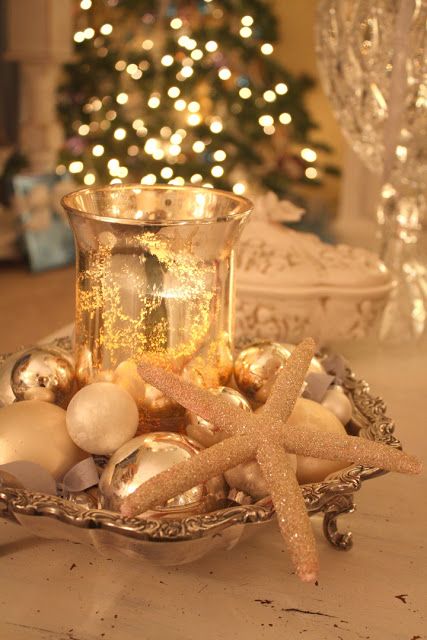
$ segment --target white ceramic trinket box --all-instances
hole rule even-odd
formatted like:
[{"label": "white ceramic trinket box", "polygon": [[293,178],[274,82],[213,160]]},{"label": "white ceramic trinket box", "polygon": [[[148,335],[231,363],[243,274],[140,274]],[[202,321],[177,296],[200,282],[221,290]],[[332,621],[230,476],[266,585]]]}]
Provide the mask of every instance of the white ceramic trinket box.
[{"label": "white ceramic trinket box", "polygon": [[263,340],[298,343],[305,335],[312,335],[320,347],[333,341],[362,338],[370,334],[377,323],[393,286],[391,275],[376,255],[364,249],[341,244],[335,246],[324,243],[314,235],[294,231],[264,217],[255,215],[244,231],[239,247],[237,259],[237,303],[236,342],[240,345]]}]

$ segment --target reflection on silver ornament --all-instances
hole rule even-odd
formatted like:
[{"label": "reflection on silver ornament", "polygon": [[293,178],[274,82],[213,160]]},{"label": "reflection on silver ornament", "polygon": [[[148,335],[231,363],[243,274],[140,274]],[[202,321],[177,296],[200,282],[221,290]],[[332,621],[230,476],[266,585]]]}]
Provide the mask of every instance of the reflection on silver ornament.
[{"label": "reflection on silver ornament", "polygon": [[9,405],[15,402],[16,398],[11,385],[11,376],[12,370],[15,365],[17,357],[21,355],[24,352],[20,352],[9,357],[0,365],[0,407]]},{"label": "reflection on silver ornament", "polygon": [[94,487],[88,490],[77,492],[71,492],[64,495],[64,498],[77,505],[82,507],[87,510],[98,509],[99,505],[99,491],[97,487]]},{"label": "reflection on silver ornament", "polygon": [[[325,370],[319,359],[315,355],[311,360],[307,373],[325,373]],[[291,354],[295,348],[295,345],[287,343],[280,343],[280,346],[285,349]]]},{"label": "reflection on silver ornament", "polygon": [[325,396],[321,404],[335,415],[341,422],[344,426],[348,423],[352,415],[352,406],[350,401],[340,386],[335,386],[326,392]]},{"label": "reflection on silver ornament", "polygon": [[238,388],[251,401],[258,404],[265,403],[267,399],[277,373],[290,353],[277,343],[261,343],[252,345],[241,351],[234,363],[234,370],[235,378]]},{"label": "reflection on silver ornament", "polygon": [[[283,366],[293,350],[295,345],[265,342],[252,345],[241,351],[234,363],[234,372],[236,383],[240,391],[252,402],[256,405],[265,403],[270,393],[273,384],[279,371]],[[324,373],[324,369],[318,359],[314,356],[307,372],[320,373]]]},{"label": "reflection on silver ornament", "polygon": [[[200,451],[200,447],[195,442],[183,435],[167,432],[155,432],[136,437],[125,444],[113,455],[102,473],[99,484],[101,507],[114,511],[119,511],[124,499],[135,491],[143,482],[178,463],[189,459]],[[225,484],[222,476],[209,480],[176,497],[172,498],[151,512],[155,517],[164,516],[176,517],[182,515],[206,512],[217,508],[226,497]]]},{"label": "reflection on silver ornament", "polygon": [[30,400],[34,399],[52,402],[61,406],[66,406],[73,392],[74,386],[74,371],[69,359],[58,350],[40,348],[31,348],[19,356],[14,365],[11,372],[11,388],[17,400]]},{"label": "reflection on silver ornament", "polygon": [[22,489],[24,488],[21,482],[12,474],[4,470],[0,469],[0,490],[3,488],[9,488]]},{"label": "reflection on silver ornament", "polygon": [[[227,482],[231,488],[238,489],[250,495],[253,499],[258,500],[267,496],[269,492],[259,465],[256,461],[250,461],[241,464],[229,470],[224,473]],[[293,468],[296,469],[296,456],[293,454],[287,454],[290,460]]]},{"label": "reflection on silver ornament", "polygon": [[[205,447],[209,447],[227,437],[217,426],[212,424],[200,417],[190,412],[187,412],[188,422],[186,429],[187,434]],[[246,411],[251,411],[250,403],[237,391],[228,387],[218,387],[209,391],[214,395],[219,395],[223,397],[232,404]]]}]

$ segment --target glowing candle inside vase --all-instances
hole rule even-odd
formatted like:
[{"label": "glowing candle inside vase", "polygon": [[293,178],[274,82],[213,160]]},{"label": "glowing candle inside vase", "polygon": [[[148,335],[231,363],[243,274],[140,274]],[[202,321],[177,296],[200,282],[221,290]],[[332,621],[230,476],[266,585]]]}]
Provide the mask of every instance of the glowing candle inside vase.
[{"label": "glowing candle inside vase", "polygon": [[[102,189],[86,189],[67,196],[64,201],[76,239],[77,253],[77,289],[76,354],[79,383],[83,385],[98,379],[114,379],[116,370],[124,361],[138,363],[142,356],[150,356],[157,363],[167,367],[204,386],[215,386],[226,383],[231,373],[231,360],[233,325],[233,255],[235,242],[250,211],[250,204],[243,198],[221,192],[188,187],[139,187],[121,186]],[[145,423],[151,427],[165,428],[165,416],[170,410],[170,404],[161,393],[148,388],[141,409]]]}]

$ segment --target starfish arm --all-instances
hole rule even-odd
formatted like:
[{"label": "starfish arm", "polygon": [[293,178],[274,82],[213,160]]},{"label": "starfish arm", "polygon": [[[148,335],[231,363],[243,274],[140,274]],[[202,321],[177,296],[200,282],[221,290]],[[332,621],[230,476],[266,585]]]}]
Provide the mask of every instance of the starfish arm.
[{"label": "starfish arm", "polygon": [[315,342],[310,338],[306,338],[295,348],[283,368],[279,373],[266,403],[260,411],[260,413],[269,413],[277,419],[283,422],[287,421],[292,411],[299,396],[308,369],[315,351]]},{"label": "starfish arm", "polygon": [[334,433],[328,433],[301,425],[292,425],[288,424],[283,429],[283,440],[287,451],[301,455],[330,460],[340,460],[389,471],[411,474],[421,473],[422,465],[421,461],[416,457],[384,444],[355,436],[342,435]]},{"label": "starfish arm", "polygon": [[138,370],[143,380],[149,383],[186,408],[204,419],[214,424],[228,435],[242,434],[246,431],[244,421],[251,415],[237,408],[220,396],[215,396],[207,390],[198,387],[184,380],[177,375],[147,361],[142,361],[139,365]]},{"label": "starfish arm", "polygon": [[239,464],[255,458],[257,443],[254,439],[243,436],[233,436],[212,446],[189,459],[179,463],[151,478],[142,484],[130,495],[124,500],[121,511],[124,516],[134,516],[156,506],[162,505],[170,498],[178,495]]},{"label": "starfish arm", "polygon": [[257,453],[257,459],[262,471],[274,504],[280,529],[293,564],[299,577],[306,582],[312,582],[316,580],[318,569],[318,561],[315,540],[303,497],[287,454],[282,446],[274,444],[262,444]]}]

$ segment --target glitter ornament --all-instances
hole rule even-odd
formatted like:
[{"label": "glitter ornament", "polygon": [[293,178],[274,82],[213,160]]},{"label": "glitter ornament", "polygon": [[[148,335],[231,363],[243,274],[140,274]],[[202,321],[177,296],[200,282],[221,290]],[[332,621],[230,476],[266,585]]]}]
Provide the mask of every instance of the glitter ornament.
[{"label": "glitter ornament", "polygon": [[315,581],[318,570],[315,543],[304,501],[287,453],[291,452],[303,455],[352,462],[375,468],[408,473],[419,473],[422,467],[421,462],[415,457],[383,444],[353,436],[329,434],[305,425],[291,425],[288,419],[300,394],[304,379],[314,353],[314,342],[307,338],[294,350],[276,379],[267,402],[256,414],[242,411],[219,396],[215,396],[146,361],[141,362],[139,369],[142,377],[191,411],[218,426],[229,434],[228,438],[202,451],[192,459],[176,465],[143,483],[134,493],[124,500],[121,511],[124,516],[134,516],[206,480],[240,464],[256,459],[259,463],[275,507],[279,526],[298,576],[304,581]]},{"label": "glitter ornament", "polygon": [[[119,511],[125,499],[130,495],[142,484],[150,478],[180,462],[187,461],[200,452],[201,448],[197,443],[183,435],[166,432],[156,432],[139,436],[124,444],[111,458],[103,472],[99,484],[101,507],[111,510]],[[153,511],[153,515],[157,517],[161,515],[175,517],[179,515],[185,515],[204,512],[218,508],[221,500],[225,500],[225,484],[221,475],[207,480],[156,506]]]},{"label": "glitter ornament", "polygon": [[[186,431],[189,436],[206,447],[208,447],[218,442],[227,437],[226,433],[222,431],[215,425],[207,421],[191,412],[188,412],[188,423],[186,427]],[[208,390],[214,395],[223,397],[232,404],[245,411],[252,411],[249,402],[237,391],[228,387],[220,387]]]},{"label": "glitter ornament", "polygon": [[[346,435],[346,432],[343,425],[337,417],[330,411],[318,403],[308,399],[303,398],[299,398],[289,418],[289,423],[297,425],[308,425],[314,428],[328,433]],[[303,484],[322,481],[331,473],[343,468],[348,465],[338,460],[333,461],[310,457],[302,456],[297,456],[296,476],[300,484]]]},{"label": "glitter ornament", "polygon": [[352,415],[352,408],[351,403],[347,396],[344,393],[342,387],[336,386],[326,392],[325,396],[321,404],[335,415],[341,422],[344,425],[348,423]]},{"label": "glitter ornament", "polygon": [[48,401],[62,406],[66,406],[74,390],[74,370],[69,359],[58,350],[40,348],[31,348],[19,356],[11,371],[11,388],[17,400],[28,400],[35,399]]},{"label": "glitter ornament", "polygon": [[0,464],[18,461],[28,461],[38,464],[48,471],[55,479],[60,479],[66,471],[84,458],[86,454],[74,444],[67,433],[66,424],[66,412],[59,406],[36,400],[18,402],[0,409]]},{"label": "glitter ornament", "polygon": [[114,383],[106,382],[96,382],[81,389],[73,398],[68,407],[66,418],[68,432],[73,441],[82,449],[88,452],[98,454],[111,454],[135,435],[138,424],[138,410],[134,400],[129,393]]}]

